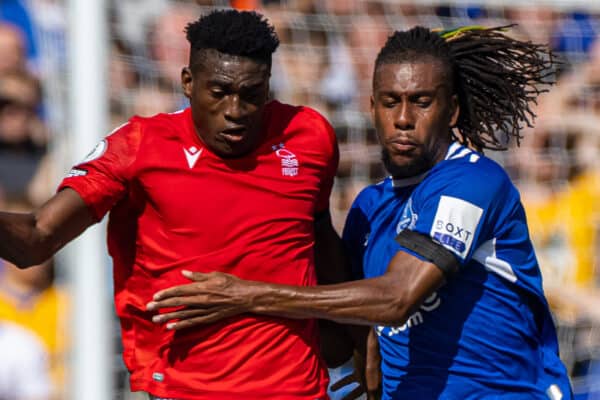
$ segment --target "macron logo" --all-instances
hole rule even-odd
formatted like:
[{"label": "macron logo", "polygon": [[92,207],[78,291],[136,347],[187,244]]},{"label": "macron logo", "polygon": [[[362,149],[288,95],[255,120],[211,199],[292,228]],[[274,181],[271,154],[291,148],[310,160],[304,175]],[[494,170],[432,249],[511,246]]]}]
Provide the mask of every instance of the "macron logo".
[{"label": "macron logo", "polygon": [[185,154],[188,165],[190,169],[192,169],[197,161],[202,152],[203,149],[199,149],[194,146],[191,146],[191,147],[187,149],[185,148],[183,149]]}]

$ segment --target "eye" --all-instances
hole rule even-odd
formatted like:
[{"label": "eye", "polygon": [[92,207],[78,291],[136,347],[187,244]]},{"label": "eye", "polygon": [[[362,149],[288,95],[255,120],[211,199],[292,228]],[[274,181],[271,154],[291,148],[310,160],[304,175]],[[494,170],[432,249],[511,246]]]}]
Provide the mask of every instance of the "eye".
[{"label": "eye", "polygon": [[391,98],[382,98],[380,102],[383,107],[386,108],[394,108],[398,103],[395,99]]},{"label": "eye", "polygon": [[243,93],[242,96],[243,100],[252,103],[262,98],[262,91],[258,90],[253,90]]},{"label": "eye", "polygon": [[419,97],[416,101],[415,103],[420,107],[423,108],[428,108],[432,103],[432,98],[428,97]]},{"label": "eye", "polygon": [[212,88],[208,90],[210,91],[209,92],[212,97],[216,99],[219,99],[225,96],[225,91],[219,88]]}]

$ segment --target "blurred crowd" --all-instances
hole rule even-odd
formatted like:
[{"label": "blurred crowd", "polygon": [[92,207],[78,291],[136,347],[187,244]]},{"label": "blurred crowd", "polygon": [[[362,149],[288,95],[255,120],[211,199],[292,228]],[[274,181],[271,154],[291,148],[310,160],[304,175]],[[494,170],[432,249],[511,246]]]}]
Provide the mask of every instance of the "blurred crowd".
[{"label": "blurred crowd", "polygon": [[[384,177],[376,136],[370,122],[369,101],[373,63],[378,51],[391,31],[416,25],[443,28],[471,25],[500,26],[515,24],[509,34],[549,45],[560,62],[554,74],[558,83],[540,98],[535,127],[524,127],[520,147],[490,155],[505,166],[522,193],[534,242],[561,336],[562,355],[571,372],[579,399],[600,398],[600,272],[599,260],[600,242],[600,62],[600,7],[574,8],[565,0],[559,4],[501,6],[499,2],[473,1],[471,6],[458,6],[456,2],[393,0],[208,0],[186,1],[164,0],[112,0],[106,13],[110,21],[109,80],[110,126],[118,126],[134,114],[145,116],[174,111],[187,106],[179,85],[181,67],[187,64],[188,45],[182,30],[188,22],[212,7],[234,7],[260,10],[274,23],[282,45],[274,57],[271,89],[273,97],[285,102],[310,105],[323,113],[333,123],[340,145],[341,163],[332,199],[334,221],[338,230],[353,199],[363,186]],[[67,16],[65,0],[0,0],[0,208],[27,211],[48,197],[69,166],[62,164],[69,124],[67,105]],[[37,399],[63,399],[68,341],[66,326],[68,302],[51,260],[25,272],[4,261],[0,266],[0,346],[4,346],[3,325],[17,323],[31,332],[27,339],[37,343],[45,354],[27,358],[34,364],[29,371],[47,371],[51,383]],[[0,399],[4,395],[0,376]]]}]

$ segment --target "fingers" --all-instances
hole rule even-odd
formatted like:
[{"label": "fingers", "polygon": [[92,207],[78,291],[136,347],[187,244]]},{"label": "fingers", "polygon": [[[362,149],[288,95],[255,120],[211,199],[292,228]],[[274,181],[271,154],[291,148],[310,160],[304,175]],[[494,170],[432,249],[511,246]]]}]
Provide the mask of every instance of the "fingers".
[{"label": "fingers", "polygon": [[215,322],[227,317],[239,314],[237,310],[233,309],[226,310],[220,309],[220,310],[199,316],[178,321],[167,324],[167,329],[172,330],[178,330],[185,329],[196,326]]},{"label": "fingers", "polygon": [[173,312],[156,315],[151,318],[154,323],[161,324],[173,320],[181,320],[193,317],[201,316],[211,312],[209,310],[201,309],[184,309],[186,310],[181,310]]},{"label": "fingers", "polygon": [[187,305],[187,306],[192,305],[195,307],[201,306],[201,302],[195,300],[194,296],[176,295],[180,297],[175,297],[165,298],[159,301],[152,301],[147,304],[145,308],[149,311],[154,311],[165,308],[177,307]]},{"label": "fingers", "polygon": [[[180,285],[176,286],[166,289],[162,290],[154,294],[153,300],[161,300],[172,297],[191,295],[195,294],[194,289],[194,284]],[[184,270],[182,271],[182,275],[191,280],[196,282],[200,282],[209,278],[209,274]]]},{"label": "fingers", "polygon": [[215,322],[224,318],[238,314],[237,310],[233,308],[225,309],[219,307],[215,309],[197,309],[183,310],[157,315],[152,318],[153,323],[162,324],[171,321],[173,321],[166,324],[166,328],[170,330],[178,330],[194,326]]},{"label": "fingers", "polygon": [[226,286],[227,282],[231,282],[233,277],[231,275],[215,271],[208,273],[194,272],[183,270],[181,274],[195,283],[180,285],[159,291],[153,295],[153,300],[161,300],[172,297],[184,296],[188,296],[200,293],[202,289],[217,288],[222,288]]}]

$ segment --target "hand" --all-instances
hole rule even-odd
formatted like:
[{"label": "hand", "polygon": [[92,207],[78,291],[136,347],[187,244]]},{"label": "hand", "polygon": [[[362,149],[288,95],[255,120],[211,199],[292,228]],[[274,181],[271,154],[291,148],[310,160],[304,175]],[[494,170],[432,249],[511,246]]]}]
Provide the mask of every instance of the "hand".
[{"label": "hand", "polygon": [[147,304],[147,311],[157,311],[165,308],[184,307],[175,311],[156,315],[151,319],[156,323],[167,323],[167,329],[177,330],[197,325],[211,323],[232,316],[246,312],[247,284],[233,275],[217,272],[205,273],[182,271],[183,276],[195,282],[193,283],[175,286],[158,292],[153,296],[153,301]]},{"label": "hand", "polygon": [[361,381],[359,374],[355,368],[353,357],[347,361],[347,362],[340,366],[335,368],[329,368],[330,384],[328,388],[328,395],[333,400],[365,400],[366,398],[365,389]]}]

